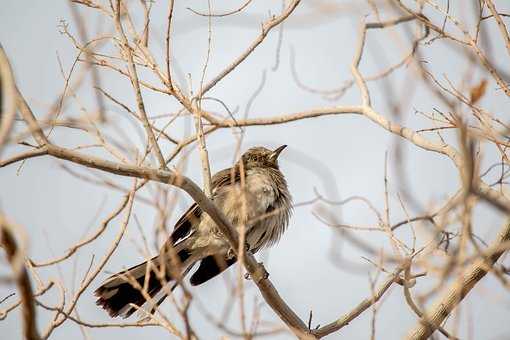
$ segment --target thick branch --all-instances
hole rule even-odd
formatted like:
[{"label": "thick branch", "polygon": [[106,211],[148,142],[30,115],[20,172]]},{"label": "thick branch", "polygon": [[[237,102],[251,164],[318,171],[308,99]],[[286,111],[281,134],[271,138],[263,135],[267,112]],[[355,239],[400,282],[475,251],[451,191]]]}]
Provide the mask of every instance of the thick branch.
[{"label": "thick branch", "polygon": [[6,221],[4,217],[0,215],[0,227],[1,241],[0,243],[6,252],[7,258],[13,269],[15,281],[19,291],[22,307],[23,333],[26,340],[39,340],[40,337],[36,327],[36,313],[31,284],[27,271],[24,265],[24,255],[20,250],[13,235],[16,234],[12,226]]},{"label": "thick branch", "polygon": [[407,339],[412,340],[424,340],[429,338],[432,334],[443,322],[471,290],[492,268],[496,262],[507,249],[507,247],[501,247],[502,243],[510,241],[510,223],[508,220],[501,230],[497,238],[487,250],[490,255],[476,261],[470,268],[466,270],[462,276],[451,285],[447,291],[434,305],[430,310],[425,313],[425,320],[421,319],[415,327],[408,334]]}]

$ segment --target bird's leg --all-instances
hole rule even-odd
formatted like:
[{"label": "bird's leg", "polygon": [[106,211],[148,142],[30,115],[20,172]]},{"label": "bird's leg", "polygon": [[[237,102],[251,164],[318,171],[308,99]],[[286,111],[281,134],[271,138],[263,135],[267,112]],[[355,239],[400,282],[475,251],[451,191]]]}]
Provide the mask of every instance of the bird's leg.
[{"label": "bird's leg", "polygon": [[[228,259],[231,259],[235,257],[236,255],[234,250],[231,246],[228,250],[226,255]],[[245,243],[245,250],[246,252],[250,252],[250,246],[246,241]]]},{"label": "bird's leg", "polygon": [[226,255],[227,259],[233,259],[235,257],[235,253],[232,247],[231,246],[228,250]]}]

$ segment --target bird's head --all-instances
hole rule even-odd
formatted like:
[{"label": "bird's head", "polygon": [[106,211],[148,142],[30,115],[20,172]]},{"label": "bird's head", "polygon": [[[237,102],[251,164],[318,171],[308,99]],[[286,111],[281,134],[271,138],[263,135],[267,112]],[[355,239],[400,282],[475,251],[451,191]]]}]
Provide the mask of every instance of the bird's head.
[{"label": "bird's head", "polygon": [[262,167],[269,167],[278,169],[278,158],[280,154],[288,145],[282,145],[274,150],[270,150],[264,147],[254,147],[247,150],[242,156],[243,165],[247,168]]}]

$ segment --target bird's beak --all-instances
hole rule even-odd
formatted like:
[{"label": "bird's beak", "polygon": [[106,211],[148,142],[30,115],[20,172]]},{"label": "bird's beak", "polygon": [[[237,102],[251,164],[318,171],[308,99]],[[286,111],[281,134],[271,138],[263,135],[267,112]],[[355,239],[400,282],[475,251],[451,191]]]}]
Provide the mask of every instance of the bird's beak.
[{"label": "bird's beak", "polygon": [[271,159],[274,161],[276,161],[278,158],[280,154],[287,146],[288,145],[283,145],[275,149],[271,155]]}]

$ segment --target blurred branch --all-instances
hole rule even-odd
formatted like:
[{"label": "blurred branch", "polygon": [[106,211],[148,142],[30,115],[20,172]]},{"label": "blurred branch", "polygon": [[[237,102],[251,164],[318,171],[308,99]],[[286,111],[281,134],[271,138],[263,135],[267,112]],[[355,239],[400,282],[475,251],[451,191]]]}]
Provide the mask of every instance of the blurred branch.
[{"label": "blurred branch", "polygon": [[500,30],[502,37],[503,37],[505,46],[510,58],[510,37],[506,26],[500,14],[497,10],[492,0],[484,0],[491,13],[494,17]]},{"label": "blurred branch", "polygon": [[0,215],[1,246],[6,252],[7,258],[13,270],[13,274],[21,297],[23,327],[23,334],[26,340],[39,340],[41,339],[36,326],[36,313],[31,283],[26,269],[24,263],[24,259],[25,255],[18,245],[14,236],[15,235],[19,235],[21,233],[15,231],[16,227],[8,222],[4,216]]},{"label": "blurred branch", "polygon": [[420,320],[416,326],[408,334],[407,339],[411,340],[424,340],[429,338],[432,334],[443,322],[479,281],[489,272],[500,257],[508,250],[508,246],[502,248],[501,245],[510,240],[510,221],[507,221],[501,229],[497,238],[489,247],[490,255],[479,259],[469,268],[463,272],[459,279],[455,280],[450,286],[444,294],[429,310],[424,313],[424,319]]},{"label": "blurred branch", "polygon": [[[500,73],[492,64],[484,53],[477,44],[475,40],[469,33],[469,32],[460,21],[454,18],[442,9],[436,4],[429,0],[423,0],[437,11],[441,13],[461,31],[465,39],[465,41],[454,37],[446,32],[440,27],[434,24],[426,17],[423,14],[415,12],[406,6],[399,0],[394,0],[398,7],[408,14],[415,15],[417,19],[432,30],[441,34],[441,35],[466,47],[470,47],[468,50],[475,55],[480,63],[490,74],[505,93],[508,96],[510,96],[510,90]],[[415,2],[419,2],[419,0],[415,0]]]},{"label": "blurred branch", "polygon": [[101,88],[101,80],[100,75],[97,68],[92,62],[93,56],[91,49],[87,43],[88,41],[87,27],[81,14],[76,5],[74,5],[72,0],[69,3],[70,10],[78,29],[78,33],[80,37],[81,42],[84,47],[85,58],[87,67],[90,69],[91,79],[94,85],[95,91],[95,96],[98,107],[98,116],[100,122],[106,122],[105,111],[105,104],[103,98],[99,92],[98,93],[98,88]]},{"label": "blurred branch", "polygon": [[[19,300],[8,307],[4,309],[0,310],[0,320],[4,320],[11,311],[17,308],[17,307],[23,303],[23,299]],[[44,286],[40,287],[38,291],[32,295],[34,298],[43,295],[50,289],[55,285],[55,281],[51,280]]]},{"label": "blurred branch", "polygon": [[0,160],[4,145],[5,145],[15,119],[16,111],[16,87],[14,78],[10,64],[3,48],[0,43]]}]

